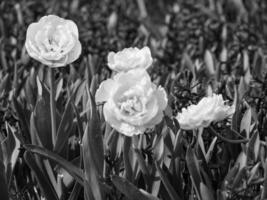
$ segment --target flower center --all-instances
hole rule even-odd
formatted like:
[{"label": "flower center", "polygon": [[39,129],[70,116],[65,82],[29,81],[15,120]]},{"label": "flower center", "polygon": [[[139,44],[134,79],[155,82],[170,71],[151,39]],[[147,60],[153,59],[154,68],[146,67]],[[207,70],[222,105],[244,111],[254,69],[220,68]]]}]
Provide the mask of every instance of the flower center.
[{"label": "flower center", "polygon": [[135,96],[134,97],[128,98],[125,99],[125,97],[120,100],[122,101],[119,101],[118,105],[121,111],[127,115],[131,115],[131,116],[137,113],[142,111],[142,104],[140,100]]},{"label": "flower center", "polygon": [[49,50],[53,52],[55,52],[64,53],[64,49],[68,44],[70,41],[70,37],[69,39],[66,35],[66,29],[64,32],[64,27],[62,26],[58,26],[55,31],[48,35],[48,46],[50,47]]},{"label": "flower center", "polygon": [[56,60],[60,59],[73,48],[75,44],[74,39],[72,36],[72,34],[66,27],[62,25],[58,25],[58,26],[53,28],[51,24],[47,24],[42,30],[38,31],[35,37],[35,40],[43,56],[47,59],[52,60]]}]

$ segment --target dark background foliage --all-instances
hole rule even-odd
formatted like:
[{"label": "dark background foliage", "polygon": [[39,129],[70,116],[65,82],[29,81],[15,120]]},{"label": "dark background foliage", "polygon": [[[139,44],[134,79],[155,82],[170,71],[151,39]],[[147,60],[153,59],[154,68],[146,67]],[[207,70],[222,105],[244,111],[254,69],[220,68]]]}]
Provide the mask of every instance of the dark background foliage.
[{"label": "dark background foliage", "polygon": [[[56,199],[149,199],[172,199],[226,200],[231,199],[267,199],[266,131],[267,125],[266,111],[267,107],[266,49],[267,27],[267,2],[262,0],[113,0],[67,0],[63,1],[51,0],[44,1],[30,0],[1,0],[0,5],[0,139],[0,189],[1,199],[31,199],[39,199],[43,196],[49,200]],[[101,113],[101,105],[95,105],[93,97],[100,82],[110,76],[111,72],[107,66],[107,54],[111,51],[118,51],[131,46],[142,47],[146,45],[150,47],[154,60],[153,65],[149,70],[153,81],[167,89],[169,96],[169,105],[163,122],[136,140],[122,136],[106,124]],[[77,24],[83,49],[80,58],[70,66],[56,69],[57,96],[56,94],[58,136],[56,145],[52,145],[49,100],[49,84],[46,67],[28,56],[24,46],[26,31],[29,24],[48,14],[53,14],[72,20]],[[202,140],[192,131],[181,131],[174,117],[182,108],[196,102],[211,91],[222,94],[230,103],[235,103],[237,110],[232,119],[213,124],[211,129],[203,129]],[[223,137],[214,136],[214,130]]]}]

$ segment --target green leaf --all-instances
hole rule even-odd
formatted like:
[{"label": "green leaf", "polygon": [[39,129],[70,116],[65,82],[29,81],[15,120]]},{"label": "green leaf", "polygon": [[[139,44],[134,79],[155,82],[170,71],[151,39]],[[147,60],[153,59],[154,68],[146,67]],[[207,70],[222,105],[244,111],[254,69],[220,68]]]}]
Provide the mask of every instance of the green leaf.
[{"label": "green leaf", "polygon": [[75,87],[75,93],[74,98],[75,96],[75,100],[74,102],[76,106],[77,106],[79,102],[80,102],[82,97],[84,94],[84,93],[86,86],[86,81],[81,81],[79,84],[78,79],[75,83],[77,82],[78,85],[76,89]]},{"label": "green leaf", "polygon": [[214,193],[213,189],[212,178],[213,177],[212,172],[207,163],[204,155],[202,152],[203,151],[198,151],[198,157],[200,162],[198,163],[200,163],[199,168],[202,180],[203,180],[202,183],[203,181],[208,188],[209,188],[212,193]]},{"label": "green leaf", "polygon": [[228,172],[228,173],[224,179],[223,184],[223,188],[228,186],[230,183],[231,185],[235,177],[238,172],[239,168],[239,165],[234,165]]},{"label": "green leaf", "polygon": [[265,159],[264,168],[264,179],[263,186],[262,190],[261,199],[267,199],[267,159]]},{"label": "green leaf", "polygon": [[252,180],[256,179],[256,181],[259,177],[256,176],[257,172],[258,172],[259,168],[261,165],[260,164],[262,163],[258,162],[256,165],[255,164],[251,170],[250,169],[249,175],[248,182],[247,180],[248,186],[252,181]]},{"label": "green leaf", "polygon": [[184,154],[183,143],[183,135],[181,129],[179,129],[175,137],[173,154],[174,158],[179,157]]},{"label": "green leaf", "polygon": [[246,131],[246,135],[248,139],[249,137],[250,132],[251,120],[252,116],[251,112],[251,108],[248,108],[245,113],[241,121],[240,127],[240,131],[241,133],[244,129]]},{"label": "green leaf", "polygon": [[82,170],[77,167],[70,162],[66,160],[54,153],[44,148],[33,145],[24,145],[24,147],[26,150],[31,152],[42,156],[48,159],[57,163],[58,164],[67,171],[71,175],[82,185],[83,185],[83,174]]},{"label": "green leaf", "polygon": [[[75,181],[74,179],[64,168],[60,167],[57,166],[56,169],[57,173],[63,176],[62,182],[63,181],[65,187],[70,188],[73,184],[74,180]],[[70,161],[70,162],[76,166],[80,166],[81,161],[79,160],[83,159],[81,157],[83,156],[79,156],[77,157]]]},{"label": "green leaf", "polygon": [[9,91],[10,85],[10,78],[9,74],[6,74],[2,79],[0,83],[0,96],[4,95],[5,93]]},{"label": "green leaf", "polygon": [[214,200],[213,196],[209,189],[205,184],[201,182],[200,185],[200,189],[202,200]]},{"label": "green leaf", "polygon": [[257,161],[259,155],[260,145],[260,140],[258,132],[255,132],[250,139],[247,145],[247,156],[248,162],[252,162],[253,165],[255,161]]},{"label": "green leaf", "polygon": [[14,128],[12,128],[6,121],[5,125],[6,125],[7,136],[4,140],[1,145],[2,147],[4,158],[4,162],[6,169],[6,174],[7,182],[10,183],[12,173],[16,163],[19,153],[20,142],[17,138],[14,133],[15,132]]},{"label": "green leaf", "polygon": [[239,172],[236,174],[232,185],[232,188],[237,188],[242,185],[242,180],[245,179],[246,179],[246,174],[247,170],[246,167],[242,167],[244,168],[240,168]]},{"label": "green leaf", "polygon": [[93,195],[95,200],[102,200],[102,191],[100,185],[99,178],[103,175],[104,159],[104,152],[103,137],[101,129],[101,124],[95,102],[90,92],[88,90],[89,102],[90,107],[88,115],[88,124],[82,139],[83,145],[83,155],[85,174],[85,183],[88,187],[85,187],[85,195],[89,200],[91,192]]},{"label": "green leaf", "polygon": [[79,196],[82,189],[82,188],[80,184],[76,182],[70,195],[68,199],[69,200],[77,200]]},{"label": "green leaf", "polygon": [[158,136],[156,141],[154,142],[153,151],[154,156],[157,161],[159,161],[163,159],[164,151],[164,138],[161,134],[160,136]]},{"label": "green leaf", "polygon": [[96,186],[92,186],[91,185],[85,178],[84,183],[84,199],[87,200],[95,200],[94,196],[92,195],[96,193],[95,192],[93,193],[91,189],[91,186],[92,188]]},{"label": "green leaf", "polygon": [[190,175],[192,181],[195,188],[197,194],[200,199],[200,184],[202,181],[200,173],[199,163],[198,162],[194,152],[193,153],[193,149],[189,146],[186,153],[186,161],[187,165]]},{"label": "green leaf", "polygon": [[99,117],[98,110],[97,112],[95,101],[90,92],[89,92],[90,112],[89,110],[88,116],[88,120],[89,120],[88,124],[88,128],[86,134],[88,138],[88,143],[90,150],[92,154],[92,160],[94,163],[99,174],[100,175],[102,175],[103,171],[104,161],[104,152],[103,137],[101,129],[101,123]]},{"label": "green leaf", "polygon": [[132,180],[133,174],[132,168],[129,158],[129,153],[131,145],[131,138],[126,136],[124,136],[124,143],[123,152],[123,156],[125,171],[125,178],[130,181]]},{"label": "green leaf", "polygon": [[[164,116],[164,120],[166,123],[167,127],[169,127],[172,131],[172,132],[176,134],[179,129],[179,124],[178,127],[176,126],[175,121],[177,119],[172,119],[168,116],[166,116],[168,115]],[[166,111],[168,108],[169,112],[172,112],[172,108],[170,108],[169,104],[165,110],[165,115],[167,111]],[[158,124],[162,126],[161,129],[163,128],[163,122],[162,124]],[[172,113],[169,114],[172,115]]]},{"label": "green leaf", "polygon": [[111,179],[112,182],[118,190],[122,193],[130,200],[160,200],[156,197],[155,197],[152,195],[143,190],[138,189],[137,187],[127,180],[121,177],[114,175],[113,175]]},{"label": "green leaf", "polygon": [[57,194],[60,199],[61,197],[61,195],[62,191],[58,190],[58,184],[56,180],[55,175],[52,168],[50,163],[49,160],[45,159],[43,160],[42,161],[42,166],[43,166],[48,177],[50,181],[50,182],[55,189]]},{"label": "green leaf", "polygon": [[0,191],[0,195],[2,200],[9,200],[8,188],[7,185],[8,185],[6,179],[5,167],[3,159],[3,152],[1,146],[0,147],[0,189],[1,187]]},{"label": "green leaf", "polygon": [[77,122],[77,126],[79,135],[79,140],[82,140],[83,132],[82,119],[81,119],[77,108],[74,103],[75,102],[72,102],[72,106],[75,113],[76,118]]},{"label": "green leaf", "polygon": [[153,195],[142,189],[139,189],[139,190],[147,199],[148,200],[159,200],[159,198],[158,198]]},{"label": "green leaf", "polygon": [[267,198],[267,160],[266,158],[264,165],[264,181],[262,190],[261,199],[263,200]]},{"label": "green leaf", "polygon": [[57,153],[60,153],[66,144],[67,144],[70,133],[70,132],[72,129],[74,114],[72,109],[71,100],[69,99],[65,108],[59,127],[57,131],[56,142],[54,147],[54,151]]},{"label": "green leaf", "polygon": [[37,97],[37,89],[35,79],[36,81],[36,74],[34,70],[34,69],[33,67],[26,81],[24,89],[25,89],[25,97],[27,101],[32,106],[32,110],[33,109],[36,103]]},{"label": "green leaf", "polygon": [[260,49],[256,52],[255,52],[253,60],[253,65],[252,63],[253,68],[252,72],[254,72],[254,76],[258,79],[262,81],[264,80],[265,73],[265,69],[266,63],[264,54],[262,50]]},{"label": "green leaf", "polygon": [[[105,146],[106,150],[110,152],[110,159],[113,160],[118,156],[120,156],[122,149],[123,151],[121,139],[123,136],[114,129],[112,131],[108,131],[106,134],[105,142]],[[106,124],[106,128],[107,126],[109,124]]]},{"label": "green leaf", "polygon": [[209,162],[212,156],[213,150],[215,146],[217,139],[217,137],[214,137],[212,141],[206,154],[205,157],[207,164]]},{"label": "green leaf", "polygon": [[203,154],[204,155],[206,155],[206,152],[203,139],[202,137],[203,129],[199,129],[199,131],[197,135],[197,143],[199,147]]},{"label": "green leaf", "polygon": [[242,100],[242,99],[247,92],[249,88],[249,86],[247,85],[243,76],[241,76],[240,81],[238,87],[239,99]]},{"label": "green leaf", "polygon": [[247,154],[243,151],[241,151],[236,161],[236,165],[240,166],[239,167],[239,169],[241,169],[245,167],[246,167],[247,163]]},{"label": "green leaf", "polygon": [[32,132],[34,129],[31,128],[31,133],[32,137],[37,137],[34,135],[38,134],[39,141],[43,147],[45,147],[50,150],[54,149],[53,148],[52,138],[51,129],[51,123],[50,104],[49,93],[47,89],[42,85],[41,86],[42,94],[43,95],[38,97],[34,111],[32,114],[31,127],[34,127],[36,131]]},{"label": "green leaf", "polygon": [[[154,179],[151,186],[151,191],[152,195],[157,196],[158,196],[160,189],[161,184],[161,180],[159,179]],[[159,172],[157,170],[153,170],[155,171],[153,175],[155,176],[153,177],[159,177]]]},{"label": "green leaf", "polygon": [[59,97],[61,90],[62,92],[63,83],[63,79],[61,78],[58,83],[56,89],[55,97],[55,101],[57,101]]},{"label": "green leaf", "polygon": [[12,103],[18,116],[20,124],[21,124],[23,138],[25,139],[25,142],[30,143],[30,126],[29,121],[30,121],[26,114],[26,110],[24,110],[21,104],[20,104],[15,96],[13,96],[12,99]]},{"label": "green leaf", "polygon": [[36,178],[42,192],[46,199],[53,200],[57,200],[59,199],[52,185],[45,174],[43,174],[42,170],[39,168],[33,156],[30,152],[26,151],[24,154],[24,158],[28,166],[30,167],[34,174]]},{"label": "green leaf", "polygon": [[202,200],[214,200],[214,198],[211,192],[207,186],[202,182],[200,184],[200,189]]},{"label": "green leaf", "polygon": [[158,162],[156,161],[155,160],[155,165],[157,170],[159,173],[160,178],[162,181],[165,187],[168,192],[169,196],[170,196],[171,200],[181,200],[181,199],[175,191],[171,184],[170,183],[166,175],[162,169],[161,168]]},{"label": "green leaf", "polygon": [[96,68],[95,70],[97,63],[97,59],[94,55],[90,54],[89,54],[87,58],[87,62],[86,62],[88,74],[88,80],[91,80],[92,76],[95,75],[96,71]]},{"label": "green leaf", "polygon": [[98,87],[98,82],[99,76],[100,75],[96,74],[95,75],[94,74],[91,82],[90,85],[90,91],[93,96],[94,96]]},{"label": "green leaf", "polygon": [[239,104],[240,106],[240,98],[241,100],[239,93],[237,89],[237,87],[235,87],[234,90],[235,92],[233,105],[235,106],[235,113],[234,113],[232,118],[231,129],[235,130],[236,131],[240,130],[238,129],[241,115],[241,110]]},{"label": "green leaf", "polygon": [[147,176],[149,175],[149,171],[145,160],[144,159],[144,158],[140,150],[136,148],[133,148],[133,151],[135,155],[136,156],[140,167],[143,174]]},{"label": "green leaf", "polygon": [[91,146],[90,145],[90,141],[89,136],[93,133],[88,131],[89,128],[87,127],[84,134],[82,141],[83,149],[83,157],[84,163],[85,175],[84,186],[85,184],[84,190],[85,196],[87,200],[91,200],[90,195],[92,193],[94,197],[95,200],[101,200],[102,198],[102,194],[99,181],[100,173],[99,169],[97,169],[95,159],[94,161],[93,155],[94,151],[93,151]]}]

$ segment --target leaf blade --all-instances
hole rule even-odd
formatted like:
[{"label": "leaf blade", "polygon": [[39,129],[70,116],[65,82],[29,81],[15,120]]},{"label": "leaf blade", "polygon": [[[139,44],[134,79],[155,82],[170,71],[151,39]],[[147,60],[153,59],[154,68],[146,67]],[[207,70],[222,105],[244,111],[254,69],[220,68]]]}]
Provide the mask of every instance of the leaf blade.
[{"label": "leaf blade", "polygon": [[126,179],[123,178],[115,175],[113,175],[111,179],[112,182],[119,191],[125,195],[128,199],[133,200],[159,200],[158,198],[144,191],[139,190],[138,188]]},{"label": "leaf blade", "polygon": [[28,145],[24,145],[24,147],[27,151],[40,155],[57,163],[60,165],[71,175],[82,185],[83,185],[83,174],[82,170],[77,167],[71,163],[72,162],[67,161],[60,156],[46,149],[35,145],[31,145],[27,144]]}]

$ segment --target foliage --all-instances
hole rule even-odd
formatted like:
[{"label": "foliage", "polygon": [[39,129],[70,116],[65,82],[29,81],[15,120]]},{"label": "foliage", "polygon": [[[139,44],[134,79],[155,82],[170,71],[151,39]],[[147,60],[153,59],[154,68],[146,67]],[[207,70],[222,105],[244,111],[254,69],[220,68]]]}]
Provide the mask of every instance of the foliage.
[{"label": "foliage", "polygon": [[[266,106],[267,79],[266,72],[266,42],[267,34],[266,21],[267,5],[265,1],[227,0],[190,0],[186,1],[118,0],[86,1],[73,0],[63,1],[5,0],[0,2],[0,122],[0,189],[1,199],[34,199],[45,198],[49,200],[60,199],[77,200],[81,199],[92,200],[110,199],[175,200],[202,200],[267,199]],[[154,59],[153,66],[148,70],[154,82],[164,87],[169,95],[169,105],[165,112],[164,120],[154,128],[137,137],[126,137],[115,131],[105,122],[102,111],[103,105],[94,103],[94,95],[100,83],[112,75],[107,66],[106,58],[109,51],[117,51],[130,46],[137,46],[141,48],[146,45],[150,47]],[[33,60],[26,54],[24,45],[27,26],[41,17],[51,13],[71,19],[77,23],[83,48],[82,54],[78,61],[64,68],[56,68],[56,139],[54,145],[51,136],[50,85],[48,68]],[[175,116],[184,107],[197,102],[204,96],[212,91],[223,95],[230,102],[236,104],[236,111],[232,118],[212,125],[204,130],[192,131],[181,130]]]}]

